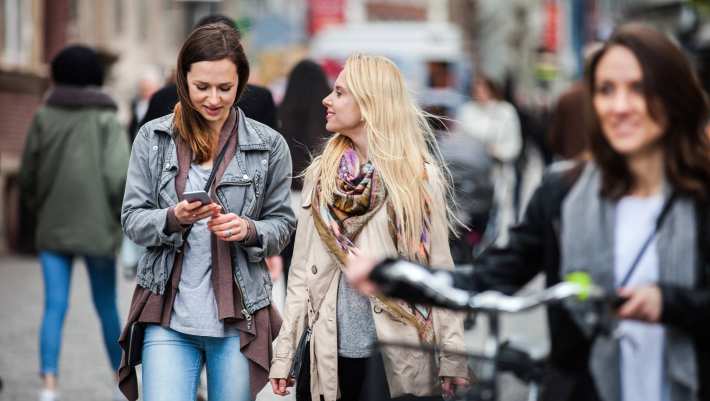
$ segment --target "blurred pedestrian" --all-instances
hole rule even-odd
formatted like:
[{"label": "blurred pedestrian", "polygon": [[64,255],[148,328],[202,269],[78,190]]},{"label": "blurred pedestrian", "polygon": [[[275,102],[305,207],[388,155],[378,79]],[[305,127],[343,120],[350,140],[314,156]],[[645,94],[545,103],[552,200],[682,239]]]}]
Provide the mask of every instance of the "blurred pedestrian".
[{"label": "blurred pedestrian", "polygon": [[501,92],[497,85],[489,78],[479,73],[474,82],[472,88],[472,100],[466,103],[460,107],[457,117],[459,124],[458,129],[484,144],[490,156],[495,162],[494,179],[496,202],[498,206],[498,230],[500,234],[496,242],[501,245],[507,243],[507,228],[515,222],[514,200],[515,178],[515,169],[514,164],[520,153],[522,145],[522,139],[519,119],[514,107],[509,103],[503,100]]},{"label": "blurred pedestrian", "polygon": [[281,132],[289,145],[293,161],[294,178],[292,182],[292,189],[299,191],[303,188],[303,177],[298,175],[303,173],[310,163],[314,155],[318,154],[322,145],[329,136],[324,123],[325,112],[321,101],[328,95],[331,89],[324,71],[318,64],[310,60],[303,60],[296,64],[289,74],[285,93],[282,102],[279,106],[278,113]]},{"label": "blurred pedestrian", "polygon": [[128,145],[124,129],[118,122],[115,102],[100,89],[104,79],[104,71],[96,52],[86,47],[77,45],[64,48],[51,62],[52,86],[44,104],[35,114],[28,134],[19,177],[23,200],[37,215],[36,243],[43,274],[45,299],[44,312],[40,333],[40,372],[43,382],[40,401],[58,400],[58,385],[59,357],[64,319],[68,305],[73,258],[80,257],[84,259],[90,280],[93,302],[100,319],[105,344],[113,371],[117,371],[120,360],[120,350],[116,341],[121,331],[117,308],[115,253],[121,238],[119,216],[128,160]]},{"label": "blurred pedestrian", "polygon": [[585,110],[588,108],[586,104],[588,97],[586,93],[586,87],[583,81],[578,81],[560,95],[551,115],[551,124],[549,129],[548,138],[552,151],[557,158],[563,160],[571,160],[578,159],[583,156],[588,149],[587,142],[587,136],[585,132],[589,124],[585,119]]},{"label": "blurred pedestrian", "polygon": [[[388,385],[383,390],[387,398],[409,394],[417,396],[437,396],[467,382],[466,359],[447,352],[463,348],[463,317],[454,313],[360,295],[341,278],[341,270],[350,254],[362,249],[382,257],[398,255],[448,268],[453,267],[448,244],[447,186],[439,161],[429,152],[437,145],[423,113],[412,99],[396,66],[386,58],[366,55],[349,56],[332,92],[322,101],[326,111],[326,129],[333,134],[324,149],[307,170],[295,242],[295,252],[288,285],[284,324],[275,343],[270,377],[274,393],[281,395],[297,380],[297,399],[322,399],[326,401],[372,399],[364,390],[367,364],[384,365]],[[377,340],[446,346],[436,358],[391,347],[384,349],[381,357],[373,350]],[[304,354],[313,356],[296,378],[290,373],[299,341],[307,326],[311,330],[309,348],[304,349]]]},{"label": "blurred pedestrian", "polygon": [[151,98],[160,87],[160,83],[159,74],[152,68],[147,68],[142,73],[137,86],[137,92],[131,101],[130,106],[131,117],[128,129],[129,137],[129,143],[132,144],[136,134],[148,110],[149,103]]},{"label": "blurred pedestrian", "polygon": [[[590,98],[584,81],[581,79],[576,81],[560,95],[552,112],[548,136],[548,140],[550,147],[557,158],[563,160],[579,160],[583,158],[588,158],[588,136],[586,130],[590,123],[587,118],[585,111],[589,108],[588,102]],[[589,64],[595,53],[600,50],[602,43],[594,41],[585,45],[583,50],[585,65]]]},{"label": "blurred pedestrian", "polygon": [[[289,203],[291,163],[287,145],[279,134],[266,126],[246,117],[240,109],[232,107],[245,88],[249,73],[249,65],[237,32],[232,26],[217,23],[201,26],[193,31],[181,48],[177,63],[177,86],[180,100],[173,114],[147,123],[140,129],[133,146],[122,212],[124,234],[149,250],[139,263],[137,281],[126,327],[119,341],[125,352],[119,372],[121,389],[130,401],[138,399],[138,388],[134,365],[142,362],[142,400],[194,400],[201,369],[206,366],[209,400],[250,400],[266,384],[272,340],[280,326],[280,318],[270,305],[271,282],[263,259],[281,252],[296,223]],[[185,200],[185,193],[204,189],[211,203]],[[136,343],[134,333],[143,332],[143,341]],[[142,356],[133,361],[133,351]]]},{"label": "blurred pedestrian", "polygon": [[[237,100],[236,106],[244,112],[246,116],[267,125],[273,129],[277,129],[277,109],[270,91],[264,87],[247,83],[244,92]],[[178,102],[178,90],[175,82],[170,82],[160,89],[151,97],[147,111],[140,125],[142,125],[152,120],[172,113],[175,106]],[[214,23],[222,23],[231,27],[238,33],[240,33],[233,19],[220,14],[212,14],[203,18],[195,25],[195,29],[202,26]]]},{"label": "blurred pedestrian", "polygon": [[[286,90],[278,111],[280,131],[288,143],[293,163],[292,196],[292,204],[295,209],[300,205],[301,193],[303,185],[303,173],[310,163],[314,155],[318,154],[321,147],[329,135],[325,129],[324,118],[325,114],[321,101],[327,96],[331,89],[324,71],[318,64],[310,60],[303,60],[296,64],[289,74]],[[279,263],[285,269],[283,274],[286,280],[293,250],[293,237],[282,253],[283,261]]]},{"label": "blurred pedestrian", "polygon": [[456,265],[464,265],[473,263],[474,253],[478,245],[482,243],[484,234],[495,236],[486,232],[490,218],[495,215],[494,190],[492,178],[493,162],[484,145],[479,140],[459,131],[442,132],[439,138],[439,144],[442,156],[451,174],[457,208],[457,217],[466,227],[459,230],[458,236],[453,233],[449,235],[453,260]]},{"label": "blurred pedestrian", "polygon": [[[587,309],[552,304],[548,309],[551,349],[540,397],[545,401],[588,400],[661,401],[710,400],[710,269],[710,142],[704,130],[708,115],[708,103],[687,58],[671,39],[646,25],[626,24],[616,29],[601,50],[592,59],[584,81],[590,97],[589,143],[592,160],[549,172],[536,192],[521,223],[511,231],[510,247],[493,251],[467,276],[452,277],[456,286],[478,291],[496,289],[511,294],[545,271],[547,286],[557,284],[567,273],[586,272],[595,284],[620,297],[621,305],[613,312],[617,318],[605,329],[613,335],[601,335]],[[368,289],[367,267],[347,266],[358,288]]]}]

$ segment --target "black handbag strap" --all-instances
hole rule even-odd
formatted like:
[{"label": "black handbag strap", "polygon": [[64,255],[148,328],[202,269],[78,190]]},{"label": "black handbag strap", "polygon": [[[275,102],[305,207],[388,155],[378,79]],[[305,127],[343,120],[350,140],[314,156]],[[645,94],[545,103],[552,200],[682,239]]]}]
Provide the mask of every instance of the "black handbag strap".
[{"label": "black handbag strap", "polygon": [[660,229],[664,221],[677,197],[677,195],[674,191],[665,202],[657,219],[653,230],[643,244],[624,277],[619,286],[621,288],[625,287],[635,271],[640,261]]},{"label": "black handbag strap", "polygon": [[[211,172],[203,190],[209,194],[211,187],[216,176],[217,171],[223,159],[230,142],[235,135],[237,131],[237,125],[236,123],[232,132],[225,142],[216,159],[214,160]],[[192,224],[186,228],[186,229],[183,233],[183,241],[186,241],[192,229],[193,225]]]},{"label": "black handbag strap", "polygon": [[236,123],[233,131],[227,139],[224,144],[213,164],[212,169],[205,186],[204,190],[209,193],[209,191],[215,178],[218,169],[223,159],[225,154],[233,135],[236,130]]}]

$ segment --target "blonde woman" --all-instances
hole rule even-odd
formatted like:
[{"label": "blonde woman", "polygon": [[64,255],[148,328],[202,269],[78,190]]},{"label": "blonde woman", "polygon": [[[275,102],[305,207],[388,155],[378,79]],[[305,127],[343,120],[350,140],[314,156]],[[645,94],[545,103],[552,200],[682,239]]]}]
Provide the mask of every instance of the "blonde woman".
[{"label": "blonde woman", "polygon": [[[453,267],[448,242],[447,183],[442,178],[442,167],[429,151],[436,142],[423,114],[408,92],[401,73],[393,63],[384,57],[353,55],[348,59],[331,92],[323,101],[326,111],[326,129],[333,133],[320,156],[316,158],[305,172],[305,181],[288,287],[283,326],[275,343],[270,376],[274,393],[285,396],[294,380],[290,373],[297,345],[306,326],[312,329],[309,351],[310,388],[297,387],[297,399],[360,400],[366,368],[372,362],[383,364],[387,383],[384,397],[421,396],[438,398],[467,383],[466,359],[446,351],[463,349],[463,325],[461,316],[449,312],[382,298],[364,296],[352,289],[341,273],[350,254],[359,250],[382,257],[398,255],[435,266]],[[430,352],[385,346],[380,359],[372,351],[377,340],[438,346],[441,350],[434,358]]]}]

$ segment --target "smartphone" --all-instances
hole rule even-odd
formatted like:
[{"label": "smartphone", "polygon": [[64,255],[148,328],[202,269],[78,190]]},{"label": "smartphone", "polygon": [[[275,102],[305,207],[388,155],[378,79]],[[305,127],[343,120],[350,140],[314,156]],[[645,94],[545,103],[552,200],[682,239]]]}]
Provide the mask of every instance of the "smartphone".
[{"label": "smartphone", "polygon": [[183,199],[189,202],[193,202],[198,201],[205,205],[212,203],[212,200],[208,194],[203,190],[196,191],[189,191],[183,193]]}]

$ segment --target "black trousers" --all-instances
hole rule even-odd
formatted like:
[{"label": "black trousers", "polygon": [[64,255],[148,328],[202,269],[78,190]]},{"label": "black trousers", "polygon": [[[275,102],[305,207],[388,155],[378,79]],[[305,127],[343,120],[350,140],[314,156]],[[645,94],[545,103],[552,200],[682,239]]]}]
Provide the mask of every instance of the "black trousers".
[{"label": "black trousers", "polygon": [[340,401],[443,401],[442,396],[422,397],[418,397],[410,395],[406,395],[394,398],[391,398],[387,384],[383,361],[380,354],[377,353],[368,358],[350,358],[338,357],[338,377],[341,396]]}]

